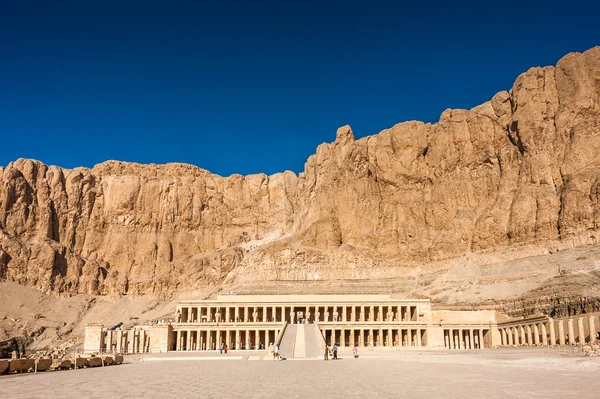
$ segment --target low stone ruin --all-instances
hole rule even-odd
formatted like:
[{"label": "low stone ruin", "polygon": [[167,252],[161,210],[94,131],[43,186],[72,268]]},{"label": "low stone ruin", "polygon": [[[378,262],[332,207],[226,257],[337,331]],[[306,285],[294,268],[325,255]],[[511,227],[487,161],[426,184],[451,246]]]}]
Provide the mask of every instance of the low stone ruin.
[{"label": "low stone ruin", "polygon": [[114,355],[104,355],[94,354],[87,356],[76,354],[67,354],[62,357],[46,357],[38,355],[27,358],[19,358],[15,350],[11,359],[0,359],[0,375],[9,374],[48,371],[68,370],[73,369],[93,367],[101,367],[122,364],[124,360],[123,356],[118,354]]}]

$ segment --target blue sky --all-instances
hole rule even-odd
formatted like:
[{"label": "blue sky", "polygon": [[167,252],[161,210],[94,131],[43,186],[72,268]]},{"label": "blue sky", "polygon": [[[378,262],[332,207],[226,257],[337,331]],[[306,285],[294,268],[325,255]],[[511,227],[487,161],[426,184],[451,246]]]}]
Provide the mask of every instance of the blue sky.
[{"label": "blue sky", "polygon": [[568,51],[583,51],[600,43],[599,2],[457,2],[450,4],[424,1],[412,4],[393,2],[264,2],[142,1],[0,1],[0,166],[25,156],[64,167],[90,166],[108,159],[148,163],[187,162],[222,175],[303,170],[305,161],[320,143],[333,141],[337,127],[350,124],[358,138],[369,135],[405,120],[437,121],[445,108],[469,108],[487,100],[500,90],[510,89],[515,78],[531,66],[552,65]]}]

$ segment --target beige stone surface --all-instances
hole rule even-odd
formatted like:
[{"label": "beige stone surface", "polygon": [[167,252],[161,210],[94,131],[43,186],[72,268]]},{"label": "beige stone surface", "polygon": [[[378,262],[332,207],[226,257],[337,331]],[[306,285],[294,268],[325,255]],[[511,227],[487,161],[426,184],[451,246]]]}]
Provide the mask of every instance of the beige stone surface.
[{"label": "beige stone surface", "polygon": [[259,357],[251,359],[214,361],[209,357],[205,360],[148,361],[115,367],[92,368],[66,372],[0,377],[0,383],[7,392],[19,392],[20,398],[36,398],[49,396],[82,398],[118,397],[177,398],[195,396],[221,398],[319,398],[323,397],[340,398],[486,398],[490,397],[513,398],[595,398],[600,387],[597,375],[600,363],[598,358],[573,358],[546,353],[544,349],[515,349],[477,352],[457,351],[387,353],[361,352],[359,359],[352,359],[349,351],[340,353],[341,360],[266,361]]}]

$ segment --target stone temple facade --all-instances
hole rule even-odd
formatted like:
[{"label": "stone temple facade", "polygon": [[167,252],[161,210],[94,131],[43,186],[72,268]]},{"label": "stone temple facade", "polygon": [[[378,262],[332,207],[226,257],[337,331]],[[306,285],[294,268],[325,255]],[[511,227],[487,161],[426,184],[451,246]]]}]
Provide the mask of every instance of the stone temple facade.
[{"label": "stone temple facade", "polygon": [[122,353],[153,353],[158,352],[215,350],[226,344],[230,350],[251,350],[264,348],[271,344],[280,343],[291,325],[307,325],[318,329],[323,343],[345,347],[382,348],[439,347],[479,349],[493,346],[499,336],[494,312],[480,312],[432,311],[430,301],[426,299],[398,299],[385,295],[225,295],[213,300],[194,300],[182,301],[177,307],[174,319],[167,323],[113,330],[97,325],[87,325],[84,348],[86,352],[114,351]]},{"label": "stone temple facade", "polygon": [[266,348],[271,344],[294,345],[315,332],[312,345],[319,347],[312,352],[319,352],[326,344],[380,350],[397,350],[414,348],[479,349],[506,346],[560,345],[593,342],[597,339],[596,327],[598,315],[592,314],[577,318],[576,329],[573,318],[553,319],[546,316],[535,316],[525,319],[511,319],[497,311],[463,311],[433,310],[429,299],[398,299],[388,295],[224,295],[212,300],[190,300],[179,302],[173,320],[156,324],[112,330],[99,325],[86,325],[84,352],[153,353],[176,351],[202,351],[215,350],[226,345],[229,350],[257,350]]}]

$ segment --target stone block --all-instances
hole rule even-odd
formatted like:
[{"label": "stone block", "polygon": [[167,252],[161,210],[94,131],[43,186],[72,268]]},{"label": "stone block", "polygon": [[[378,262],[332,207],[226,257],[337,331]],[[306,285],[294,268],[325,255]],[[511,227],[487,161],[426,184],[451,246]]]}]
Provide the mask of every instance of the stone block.
[{"label": "stone block", "polygon": [[9,360],[4,359],[0,359],[0,375],[3,374],[8,371],[9,367]]},{"label": "stone block", "polygon": [[9,373],[14,373],[23,372],[24,370],[25,363],[26,359],[11,359],[9,365]]},{"label": "stone block", "polygon": [[90,368],[91,367],[98,367],[103,365],[102,360],[101,358],[97,357],[91,357],[88,362]]},{"label": "stone block", "polygon": [[75,368],[85,367],[89,367],[89,361],[87,358],[79,357],[75,359]]},{"label": "stone block", "polygon": [[114,363],[118,365],[118,364],[122,364],[124,360],[124,357],[121,355],[116,355],[114,358]]},{"label": "stone block", "polygon": [[38,359],[37,366],[37,371],[45,371],[49,370],[52,365],[52,359],[48,358],[40,358],[42,359]]},{"label": "stone block", "polygon": [[106,356],[102,359],[104,359],[104,365],[107,366],[114,364],[114,359],[110,356]]},{"label": "stone block", "polygon": [[58,368],[62,370],[67,370],[72,368],[73,366],[71,360],[65,359],[61,361],[60,362]]}]

